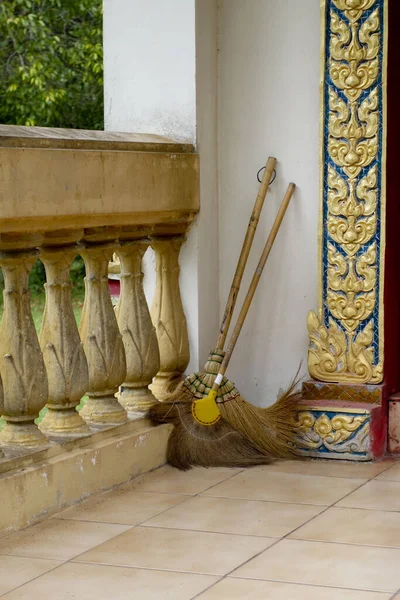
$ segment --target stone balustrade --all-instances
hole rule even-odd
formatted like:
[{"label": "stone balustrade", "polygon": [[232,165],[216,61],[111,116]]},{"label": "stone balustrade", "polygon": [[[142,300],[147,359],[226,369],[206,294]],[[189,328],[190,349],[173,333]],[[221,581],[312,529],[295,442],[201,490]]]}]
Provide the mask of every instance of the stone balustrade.
[{"label": "stone balustrade", "polygon": [[[188,334],[179,291],[179,255],[186,231],[198,210],[198,157],[190,146],[151,136],[0,126],[0,265],[4,279],[4,307],[0,330],[0,408],[4,424],[0,432],[0,448],[23,452],[41,448],[52,442],[73,439],[144,416],[151,405],[164,397],[166,387],[184,372],[189,360]],[[28,285],[29,272],[38,257],[43,262],[46,273],[45,293],[46,298],[41,330],[38,336],[32,318]],[[78,331],[71,298],[70,267],[77,254],[84,259],[86,271],[84,304]],[[156,254],[156,290],[150,312],[143,290],[142,260],[150,245]],[[121,295],[114,311],[108,286],[108,265],[115,254],[121,264]],[[38,427],[34,422],[45,406],[45,415]],[[83,408],[77,410],[84,396]]]}]

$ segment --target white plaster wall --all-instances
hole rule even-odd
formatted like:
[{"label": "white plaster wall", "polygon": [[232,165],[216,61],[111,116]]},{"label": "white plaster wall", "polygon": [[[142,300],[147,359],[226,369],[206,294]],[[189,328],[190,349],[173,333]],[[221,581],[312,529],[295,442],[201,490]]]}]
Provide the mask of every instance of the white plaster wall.
[{"label": "white plaster wall", "polygon": [[195,121],[196,117],[195,102],[195,0],[104,0],[105,126],[107,130],[120,131],[132,131],[158,134],[184,141],[195,142]]},{"label": "white plaster wall", "polygon": [[[319,170],[319,65],[320,61],[319,0],[219,0],[219,245],[220,267],[220,308],[222,312],[250,211],[257,191],[256,173],[270,154],[278,159],[278,176],[267,197],[256,238],[251,264],[254,268],[286,187],[293,180],[298,187],[272,252],[229,369],[229,374],[243,394],[256,404],[267,405],[274,401],[280,388],[286,387],[302,359],[305,374],[307,344],[306,318],[308,310],[317,306],[317,241]],[[248,276],[244,280],[243,289],[249,281]]]},{"label": "white plaster wall", "polygon": [[210,348],[214,347],[219,327],[219,276],[218,185],[217,177],[218,157],[218,91],[217,84],[218,66],[217,62],[218,22],[217,0],[197,0],[196,5],[196,92],[197,114],[197,148],[200,154],[200,196],[201,208],[198,220],[198,312],[199,336],[198,341],[199,367],[203,369]]},{"label": "white plaster wall", "polygon": [[[104,62],[105,94],[105,128],[112,131],[143,132],[165,135],[173,139],[194,142],[201,154],[200,173],[201,214],[190,230],[180,256],[180,286],[184,310],[187,318],[191,356],[188,372],[196,371],[205,361],[209,347],[214,341],[218,327],[219,294],[218,276],[217,127],[217,0],[104,0]],[[144,283],[146,296],[150,306],[155,286],[154,254],[150,249],[144,259]]]},{"label": "white plaster wall", "polygon": [[[257,189],[256,172],[271,154],[278,158],[278,176],[267,198],[249,266],[254,268],[288,182],[295,181],[298,187],[268,263],[229,370],[229,375],[252,402],[262,405],[272,404],[280,389],[287,385],[302,359],[305,374],[307,345],[306,318],[308,310],[317,306],[317,238],[319,182],[319,0],[104,0],[105,106],[106,128],[112,130],[156,133],[196,142],[200,155],[201,212],[181,252],[181,293],[188,324],[192,358],[187,371],[197,370],[215,342],[218,326]],[[148,252],[145,282],[147,296],[150,302],[154,289],[154,257]],[[250,278],[249,272],[244,279],[241,300]]]}]

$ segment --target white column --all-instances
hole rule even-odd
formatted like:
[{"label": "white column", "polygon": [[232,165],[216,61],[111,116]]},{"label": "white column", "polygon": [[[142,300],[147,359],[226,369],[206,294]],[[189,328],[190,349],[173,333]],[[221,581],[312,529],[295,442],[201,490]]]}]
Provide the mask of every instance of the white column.
[{"label": "white column", "polygon": [[[219,299],[218,294],[218,232],[217,173],[217,0],[125,0],[104,0],[105,126],[106,130],[156,134],[194,144],[201,154],[200,186],[201,190],[201,214],[189,232],[180,256],[180,288],[184,310],[187,319],[191,358],[187,371],[197,370],[205,361],[209,348],[213,347],[218,330]],[[153,299],[155,279],[154,255],[149,250],[144,259],[144,286],[149,305]]]}]

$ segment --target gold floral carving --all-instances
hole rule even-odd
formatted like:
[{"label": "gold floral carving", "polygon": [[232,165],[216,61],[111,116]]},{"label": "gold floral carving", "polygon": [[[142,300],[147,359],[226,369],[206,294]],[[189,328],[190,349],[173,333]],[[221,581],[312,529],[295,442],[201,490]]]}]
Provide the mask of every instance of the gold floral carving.
[{"label": "gold floral carving", "polygon": [[380,288],[377,272],[381,256],[377,237],[379,217],[378,203],[379,195],[379,173],[377,164],[379,149],[379,129],[382,125],[382,107],[380,103],[379,77],[382,67],[380,56],[382,41],[380,22],[381,0],[326,0],[330,23],[327,42],[328,56],[324,65],[328,93],[326,147],[324,159],[327,164],[324,220],[322,226],[328,235],[323,244],[326,255],[325,273],[319,313],[310,312],[307,323],[310,337],[309,360],[309,371],[314,378],[329,382],[379,383],[383,374],[381,346],[376,357],[374,351],[375,331],[380,325],[374,315],[379,298]]},{"label": "gold floral carving", "polygon": [[328,450],[330,452],[344,455],[357,453],[367,455],[369,454],[370,413],[356,414],[336,414],[331,417],[324,412],[318,416],[311,411],[305,411],[298,413],[295,425],[297,433],[296,440],[296,445],[299,450],[314,451]]}]

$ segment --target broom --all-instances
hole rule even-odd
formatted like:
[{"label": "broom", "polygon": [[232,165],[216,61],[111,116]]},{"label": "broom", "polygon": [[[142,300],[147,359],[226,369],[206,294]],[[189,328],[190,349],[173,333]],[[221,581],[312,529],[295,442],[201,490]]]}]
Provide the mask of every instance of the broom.
[{"label": "broom", "polygon": [[[206,374],[192,374],[171,393],[168,401],[171,405],[155,406],[150,415],[154,422],[174,422],[176,427],[170,439],[168,450],[168,458],[170,463],[179,468],[188,468],[192,465],[212,466],[216,465],[231,466],[245,466],[269,462],[270,457],[286,458],[293,456],[294,452],[290,444],[292,437],[292,419],[298,396],[291,394],[295,380],[290,388],[272,407],[261,409],[249,404],[239,393],[232,382],[228,381],[224,376],[271,248],[295,188],[294,184],[290,184],[263,252],[241,311],[226,354],[219,350],[213,351],[206,366]],[[219,339],[225,341],[227,331],[225,315]],[[209,389],[208,396],[203,397]]]},{"label": "broom", "polygon": [[[233,314],[245,269],[265,199],[276,164],[276,159],[273,157],[269,157],[265,167],[264,173],[250,218],[243,243],[224,312],[215,348],[217,348],[210,353],[223,358],[224,354],[223,350]],[[201,380],[199,393],[201,398],[206,387],[211,387],[214,381],[216,373],[207,373],[207,368],[205,373],[198,373],[194,375],[198,380]],[[172,398],[171,393],[176,392],[175,387],[177,384],[176,379],[172,384],[166,399],[162,402],[171,402]]]},{"label": "broom", "polygon": [[[192,393],[184,388],[182,380],[180,384],[172,383],[167,399],[154,405],[149,415],[153,422],[158,423],[170,422],[174,424],[175,428],[169,439],[167,457],[169,463],[180,469],[188,469],[191,465],[206,466],[230,466],[243,467],[256,464],[267,464],[270,460],[251,445],[247,438],[222,421],[204,436],[203,427],[194,420],[190,411],[185,407],[181,407],[181,403],[191,403],[193,399]],[[216,345],[217,350],[211,351],[210,357],[214,355],[223,359],[224,354],[223,350],[239,291],[242,279],[263,205],[276,164],[275,157],[269,157],[265,167],[262,179],[251,215],[233,279],[223,316]],[[200,387],[204,390],[213,384],[216,373],[210,372],[207,367],[211,365],[209,357],[205,373],[193,374],[200,382]],[[197,392],[201,398],[201,392]]]}]

